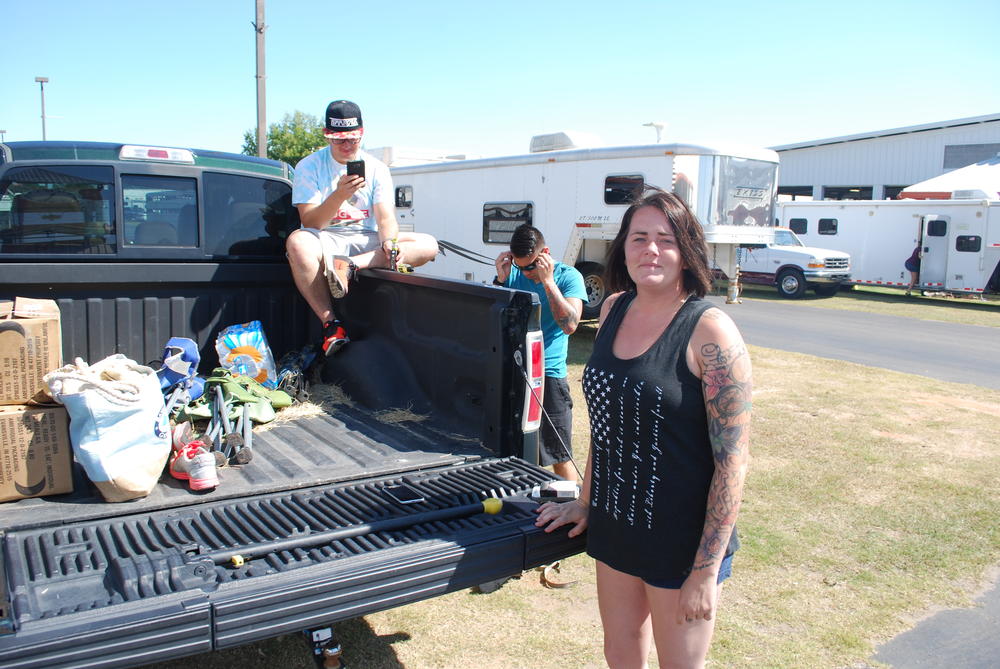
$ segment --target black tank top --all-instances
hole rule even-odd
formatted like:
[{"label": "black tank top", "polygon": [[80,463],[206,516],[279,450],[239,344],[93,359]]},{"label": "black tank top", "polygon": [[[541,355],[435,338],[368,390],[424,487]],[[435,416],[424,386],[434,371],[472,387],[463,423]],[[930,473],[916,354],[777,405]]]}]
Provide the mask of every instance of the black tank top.
[{"label": "black tank top", "polygon": [[[701,381],[688,368],[685,355],[693,329],[711,304],[697,297],[688,298],[662,335],[642,355],[626,361],[615,357],[612,351],[615,335],[636,294],[630,291],[618,297],[598,333],[582,380],[589,411],[592,440],[592,462],[587,554],[619,571],[649,579],[681,578],[689,575],[703,532],[709,488],[714,469]],[[734,529],[726,554],[736,551],[739,543]]]}]

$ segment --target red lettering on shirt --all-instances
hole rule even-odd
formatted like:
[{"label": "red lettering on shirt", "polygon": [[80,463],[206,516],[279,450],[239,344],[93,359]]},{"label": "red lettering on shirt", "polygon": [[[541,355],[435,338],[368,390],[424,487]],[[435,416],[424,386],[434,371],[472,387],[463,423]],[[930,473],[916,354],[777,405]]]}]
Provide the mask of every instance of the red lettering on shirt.
[{"label": "red lettering on shirt", "polygon": [[[366,218],[369,218],[369,210],[365,209],[357,209],[353,212],[349,212],[344,210],[339,210],[333,219],[342,220],[358,220]],[[356,214],[360,213],[360,219]]]}]

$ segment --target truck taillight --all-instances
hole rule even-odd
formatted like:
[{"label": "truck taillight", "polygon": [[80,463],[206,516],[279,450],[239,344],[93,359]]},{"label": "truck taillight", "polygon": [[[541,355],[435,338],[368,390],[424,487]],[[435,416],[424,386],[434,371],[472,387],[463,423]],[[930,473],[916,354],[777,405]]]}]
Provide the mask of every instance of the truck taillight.
[{"label": "truck taillight", "polygon": [[525,401],[522,422],[522,432],[530,432],[538,430],[541,422],[544,375],[544,347],[542,335],[540,331],[529,332],[526,338],[527,361],[526,359],[527,379],[525,394]]}]

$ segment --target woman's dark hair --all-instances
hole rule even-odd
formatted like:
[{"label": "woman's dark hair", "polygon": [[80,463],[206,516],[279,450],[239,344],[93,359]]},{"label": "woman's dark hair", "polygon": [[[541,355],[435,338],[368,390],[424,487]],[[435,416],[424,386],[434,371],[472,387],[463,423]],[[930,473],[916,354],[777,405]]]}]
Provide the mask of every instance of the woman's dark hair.
[{"label": "woman's dark hair", "polygon": [[540,230],[536,228],[529,223],[524,223],[516,228],[513,232],[509,247],[512,254],[519,259],[530,255],[545,245],[544,237]]},{"label": "woman's dark hair", "polygon": [[635,284],[627,271],[624,248],[634,213],[644,207],[654,207],[665,215],[673,230],[683,263],[683,284],[685,291],[703,297],[711,290],[712,276],[708,261],[708,254],[702,226],[683,200],[675,194],[646,184],[641,195],[625,212],[617,235],[609,247],[606,258],[604,279],[609,293],[635,289]]}]

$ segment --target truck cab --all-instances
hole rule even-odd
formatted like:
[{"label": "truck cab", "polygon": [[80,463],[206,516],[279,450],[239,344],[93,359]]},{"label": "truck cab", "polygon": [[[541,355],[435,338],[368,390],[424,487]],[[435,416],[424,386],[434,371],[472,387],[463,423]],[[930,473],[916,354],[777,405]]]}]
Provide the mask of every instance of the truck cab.
[{"label": "truck cab", "polygon": [[801,298],[810,287],[818,296],[827,297],[834,295],[840,287],[850,281],[850,256],[845,252],[805,246],[791,229],[778,226],[775,230],[774,242],[760,247],[745,248],[740,250],[739,264],[741,280],[746,283],[776,286],[781,297],[793,299]]}]

